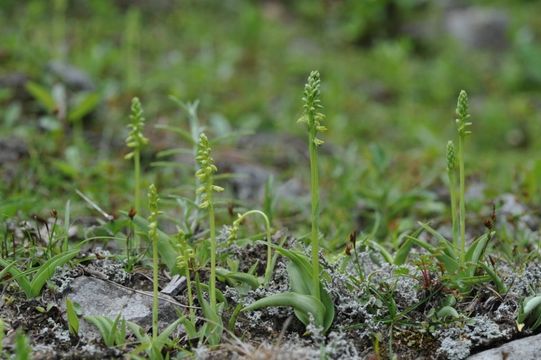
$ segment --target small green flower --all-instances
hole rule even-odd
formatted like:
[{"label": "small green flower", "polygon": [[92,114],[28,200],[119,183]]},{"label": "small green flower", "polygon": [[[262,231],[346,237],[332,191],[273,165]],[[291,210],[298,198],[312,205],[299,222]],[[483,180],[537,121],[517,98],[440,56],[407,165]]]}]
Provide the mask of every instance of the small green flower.
[{"label": "small green flower", "polygon": [[[142,107],[140,100],[136,96],[132,100],[130,118],[131,122],[128,126],[130,132],[126,140],[126,145],[131,148],[139,150],[147,144],[149,140],[143,135],[143,131],[145,120]],[[131,159],[134,155],[134,150],[125,156],[126,159]]]}]

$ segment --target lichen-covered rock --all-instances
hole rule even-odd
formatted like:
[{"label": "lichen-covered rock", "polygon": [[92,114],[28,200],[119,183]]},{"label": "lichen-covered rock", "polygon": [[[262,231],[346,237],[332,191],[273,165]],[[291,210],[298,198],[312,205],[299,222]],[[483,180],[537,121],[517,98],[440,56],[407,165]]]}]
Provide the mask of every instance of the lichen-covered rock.
[{"label": "lichen-covered rock", "polygon": [[[100,279],[85,276],[81,276],[73,280],[71,284],[72,291],[65,296],[80,306],[82,316],[103,316],[114,318],[119,314],[126,320],[134,322],[144,327],[150,327],[152,320],[152,297],[151,293],[131,290]],[[171,298],[169,302],[163,299],[170,299],[163,294],[160,295],[159,318],[159,325],[161,330],[178,318],[175,310],[179,308]],[[99,337],[97,330],[92,326],[82,320],[79,332],[80,337],[91,339]]]},{"label": "lichen-covered rock", "polygon": [[539,359],[539,354],[541,350],[541,335],[537,335],[513,341],[496,348],[484,351],[469,357],[468,360],[522,360],[530,360]]}]

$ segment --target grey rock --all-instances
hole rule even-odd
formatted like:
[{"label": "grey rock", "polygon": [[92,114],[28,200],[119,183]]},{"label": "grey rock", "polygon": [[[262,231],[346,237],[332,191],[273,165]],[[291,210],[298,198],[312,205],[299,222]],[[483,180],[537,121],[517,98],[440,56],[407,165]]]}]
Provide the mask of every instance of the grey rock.
[{"label": "grey rock", "polygon": [[67,86],[73,90],[82,91],[90,91],[95,89],[95,84],[87,73],[69,64],[57,61],[53,61],[47,65],[47,69],[55,76]]},{"label": "grey rock", "polygon": [[[103,280],[86,276],[82,276],[75,279],[71,284],[72,291],[66,296],[73,302],[79,304],[81,311],[81,318],[85,316],[103,316],[114,318],[119,314],[125,320],[134,322],[143,327],[150,328],[152,321],[152,294],[145,292],[136,292]],[[176,310],[181,308],[175,304],[174,300],[162,294],[160,295],[159,312],[159,326],[161,330],[177,319]],[[79,336],[87,339],[93,339],[101,337],[96,328],[82,319],[80,326]],[[169,299],[172,301],[166,301],[163,299]],[[65,300],[61,303],[65,306]]]},{"label": "grey rock", "polygon": [[29,79],[28,75],[19,72],[15,72],[0,76],[0,89],[3,88],[12,89],[15,99],[24,100],[31,98],[31,97],[28,93],[25,88],[26,84]]},{"label": "grey rock", "polygon": [[16,162],[28,156],[28,148],[26,144],[23,140],[16,137],[10,137],[12,138],[0,139],[0,165],[6,165],[10,163]]},{"label": "grey rock", "polygon": [[499,347],[484,351],[469,357],[468,360],[530,360],[539,359],[539,354],[541,350],[541,333],[540,335],[532,336],[507,343]]},{"label": "grey rock", "polygon": [[456,9],[449,10],[446,14],[444,22],[444,28],[450,35],[467,48],[489,50],[505,50],[509,45],[507,34],[509,22],[507,14],[503,11],[498,9],[481,7],[468,7],[470,8]]},{"label": "grey rock", "polygon": [[16,137],[10,137],[12,138],[0,139],[0,168],[3,168],[0,172],[0,180],[8,184],[9,187],[14,181],[16,181],[21,172],[25,170],[21,161],[28,157],[29,153],[28,147],[24,141]]},{"label": "grey rock", "polygon": [[247,164],[232,164],[232,172],[235,176],[232,182],[233,190],[238,198],[242,200],[253,200],[262,199],[263,197],[265,185],[269,177],[273,176],[273,173],[265,168],[257,165]]}]

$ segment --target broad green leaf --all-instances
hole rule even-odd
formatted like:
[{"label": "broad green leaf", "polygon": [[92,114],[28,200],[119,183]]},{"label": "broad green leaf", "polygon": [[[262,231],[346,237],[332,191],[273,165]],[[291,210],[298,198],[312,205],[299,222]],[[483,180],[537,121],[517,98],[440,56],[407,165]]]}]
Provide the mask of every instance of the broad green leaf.
[{"label": "broad green leaf", "polygon": [[[16,262],[17,261],[10,262],[12,263],[7,263],[7,262],[1,259],[0,260],[0,266],[4,267],[0,272],[0,280],[3,279],[6,274],[9,273],[10,269],[15,266]],[[5,264],[9,264],[7,266],[3,265]]]},{"label": "broad green leaf", "polygon": [[195,324],[191,321],[185,316],[181,316],[183,317],[180,317],[181,322],[184,327],[185,330],[188,337],[188,339],[194,339],[198,337],[197,328],[196,330]]},{"label": "broad green leaf", "polygon": [[99,103],[101,97],[96,93],[92,92],[84,95],[77,105],[69,112],[68,116],[68,120],[72,122],[77,122],[81,120],[85,116],[93,110],[94,110]]},{"label": "broad green leaf", "polygon": [[102,316],[85,316],[84,319],[95,326],[99,331],[106,346],[110,347],[114,346],[114,342],[112,336],[111,338],[113,321],[106,317]]},{"label": "broad green leaf", "polygon": [[[227,301],[222,291],[217,288],[216,289],[216,298],[217,302],[222,303],[227,306]],[[202,289],[208,292],[209,291],[209,287],[207,284],[201,283],[200,285]]]},{"label": "broad green leaf", "polygon": [[79,328],[79,319],[76,312],[72,301],[68,298],[66,298],[66,310],[69,328],[70,333],[71,333],[75,336],[79,335],[78,334]]},{"label": "broad green leaf", "polygon": [[475,240],[470,246],[467,251],[465,255],[465,261],[475,264],[475,266],[469,266],[467,274],[471,277],[475,272],[476,266],[480,261],[483,255],[489,240],[489,234],[484,234]]},{"label": "broad green leaf", "polygon": [[454,318],[459,318],[459,314],[458,314],[457,310],[450,306],[445,306],[441,308],[437,313],[438,318],[447,318],[449,317]]},{"label": "broad green leaf", "polygon": [[202,333],[208,340],[210,345],[218,345],[221,340],[223,329],[223,325],[221,317],[217,314],[217,309],[213,309],[210,305],[204,298],[202,292],[202,288],[198,278],[196,275],[196,292],[198,301],[202,309],[203,314],[206,320],[206,323],[203,327]]},{"label": "broad green leaf", "polygon": [[290,261],[287,266],[287,272],[291,290],[297,293],[308,295],[312,295],[314,293],[311,289],[312,285],[311,278],[311,271],[307,272],[305,268],[300,266],[297,263]]},{"label": "broad green leaf", "polygon": [[216,274],[225,278],[244,283],[248,285],[253,289],[258,288],[260,284],[259,279],[255,276],[247,273],[231,271],[223,268],[216,268]]},{"label": "broad green leaf", "polygon": [[33,293],[33,297],[39,296],[41,290],[48,280],[54,275],[56,268],[63,265],[69,261],[79,253],[79,249],[74,249],[57,255],[50,259],[40,266],[37,272],[31,282],[31,285]]},{"label": "broad green leaf", "polygon": [[502,280],[495,271],[494,269],[493,269],[489,266],[481,262],[480,261],[480,266],[485,270],[492,280],[496,286],[499,294],[504,294],[507,292],[507,288]]},{"label": "broad green leaf", "polygon": [[159,334],[155,342],[154,343],[158,348],[161,352],[161,350],[166,343],[173,332],[182,322],[182,319],[178,318],[180,319],[178,319],[172,323]]},{"label": "broad green leaf", "polygon": [[56,103],[50,91],[49,91],[44,87],[34,82],[30,81],[27,82],[25,87],[28,92],[50,113],[54,112],[56,107]]},{"label": "broad green leaf", "polygon": [[521,313],[519,317],[519,322],[523,322],[534,309],[541,305],[541,295],[538,295],[538,296],[526,298],[523,303],[523,305]]},{"label": "broad green leaf", "polygon": [[[368,243],[374,250],[378,251],[389,264],[393,264],[397,260],[394,260],[392,255],[380,244],[375,241],[369,239]],[[411,246],[409,247],[411,250]],[[409,253],[409,248],[408,250]],[[406,255],[407,257],[407,252]]]},{"label": "broad green leaf", "polygon": [[[312,286],[311,277],[311,273],[306,273],[305,268],[298,266],[295,262],[290,261],[287,266],[288,278],[290,286],[290,290],[295,293],[299,294],[308,295],[312,295],[311,286]],[[295,308],[294,311],[296,316],[303,324],[307,325],[309,322],[309,317],[307,312],[300,310]]]},{"label": "broad green leaf", "polygon": [[28,298],[34,298],[32,287],[30,282],[26,276],[26,274],[12,265],[14,264],[0,258],[0,266],[4,267],[4,269],[8,269],[8,271],[13,277],[13,278],[24,292]]},{"label": "broad green leaf", "polygon": [[136,337],[139,342],[143,344],[144,343],[148,343],[150,342],[150,338],[146,332],[142,327],[135,323],[128,320],[127,325],[127,326],[130,330]]},{"label": "broad green leaf", "polygon": [[325,307],[325,313],[323,325],[324,331],[326,333],[331,326],[334,320],[335,314],[335,310],[333,301],[330,295],[324,287],[324,286],[320,284],[320,293],[321,301]]},{"label": "broad green leaf", "polygon": [[293,292],[286,292],[284,293],[272,295],[261,299],[249,305],[242,310],[242,312],[256,310],[264,307],[283,306],[289,306],[295,309],[306,314],[311,314],[314,318],[316,325],[324,327],[325,323],[324,319],[325,315],[325,308],[324,304],[313,296],[309,295],[300,294]]}]

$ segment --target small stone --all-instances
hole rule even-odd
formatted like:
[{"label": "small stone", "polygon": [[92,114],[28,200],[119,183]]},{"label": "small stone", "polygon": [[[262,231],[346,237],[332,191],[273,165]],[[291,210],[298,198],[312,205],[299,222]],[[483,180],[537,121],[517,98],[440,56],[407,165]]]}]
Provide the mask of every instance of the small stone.
[{"label": "small stone", "polygon": [[[152,322],[152,294],[147,292],[140,291],[136,292],[100,279],[86,276],[82,276],[75,279],[71,284],[72,292],[65,296],[73,302],[78,304],[81,310],[81,322],[78,336],[89,339],[95,339],[100,337],[99,333],[95,327],[82,320],[83,316],[105,316],[114,319],[119,313],[124,320],[135,322],[142,327],[149,328]],[[162,300],[166,295],[160,294],[159,317],[159,326],[162,330],[178,318],[176,312],[180,307],[171,302]],[[65,308],[65,298],[62,304]]]},{"label": "small stone", "polygon": [[94,90],[96,86],[88,74],[72,65],[63,62],[53,61],[48,64],[47,68],[52,74],[60,79],[65,85],[74,90],[81,91],[90,91]]},{"label": "small stone", "polygon": [[499,347],[484,351],[468,357],[468,360],[491,360],[495,359],[518,360],[530,360],[539,359],[539,354],[541,350],[541,335],[536,335],[507,343]]},{"label": "small stone", "polygon": [[505,50],[509,45],[507,34],[509,21],[507,14],[504,11],[492,8],[478,7],[470,7],[468,8],[451,10],[447,13],[445,21],[445,30],[454,38],[463,45],[471,49],[496,50]]}]

